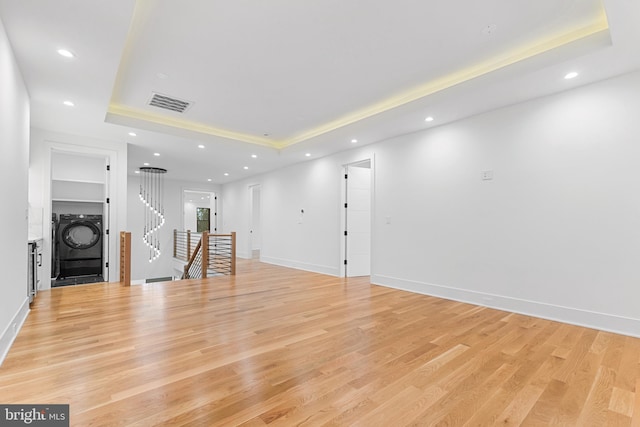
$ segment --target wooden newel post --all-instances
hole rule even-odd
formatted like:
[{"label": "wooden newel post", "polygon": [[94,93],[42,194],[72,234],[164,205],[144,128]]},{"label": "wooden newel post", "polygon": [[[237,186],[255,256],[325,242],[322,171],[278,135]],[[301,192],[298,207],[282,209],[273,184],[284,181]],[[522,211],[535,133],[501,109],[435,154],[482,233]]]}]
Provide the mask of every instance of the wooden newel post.
[{"label": "wooden newel post", "polygon": [[202,264],[202,273],[201,278],[207,278],[207,272],[209,264],[209,231],[203,231],[201,237]]},{"label": "wooden newel post", "polygon": [[173,232],[173,257],[176,258],[177,258],[177,229],[174,229]]},{"label": "wooden newel post", "polygon": [[187,260],[190,260],[191,258],[191,231],[189,230],[187,230],[186,244],[186,248]]},{"label": "wooden newel post", "polygon": [[131,286],[131,232],[120,231],[120,282],[125,286]]},{"label": "wooden newel post", "polygon": [[231,232],[231,275],[236,275],[236,232]]}]

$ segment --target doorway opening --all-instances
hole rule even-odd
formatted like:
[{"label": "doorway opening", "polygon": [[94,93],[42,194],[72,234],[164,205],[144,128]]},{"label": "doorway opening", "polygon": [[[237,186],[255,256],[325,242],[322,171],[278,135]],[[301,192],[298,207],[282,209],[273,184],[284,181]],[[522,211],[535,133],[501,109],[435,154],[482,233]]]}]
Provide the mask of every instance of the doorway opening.
[{"label": "doorway opening", "polygon": [[217,197],[215,193],[201,190],[191,190],[183,189],[183,231],[201,232],[206,231],[214,234],[217,233]]},{"label": "doorway opening", "polygon": [[262,238],[261,234],[261,186],[259,185],[253,185],[249,187],[250,199],[250,218],[249,241],[250,255],[252,259],[260,259]]},{"label": "doorway opening", "polygon": [[360,161],[344,165],[344,207],[343,222],[344,226],[343,253],[343,267],[344,277],[370,276],[371,272],[371,215],[372,193],[372,163],[370,159]]},{"label": "doorway opening", "polygon": [[109,281],[109,230],[110,216],[109,175],[110,169],[108,156],[84,154],[52,150],[51,162],[51,286],[55,287]]}]

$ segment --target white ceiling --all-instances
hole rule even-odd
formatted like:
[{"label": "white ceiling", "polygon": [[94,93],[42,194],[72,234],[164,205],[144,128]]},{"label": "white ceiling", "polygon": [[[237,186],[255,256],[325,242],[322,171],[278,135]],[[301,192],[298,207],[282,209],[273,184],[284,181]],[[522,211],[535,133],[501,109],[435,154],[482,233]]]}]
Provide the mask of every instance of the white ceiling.
[{"label": "white ceiling", "polygon": [[[129,143],[129,174],[146,162],[169,170],[168,178],[205,182],[224,183],[297,162],[326,155],[401,134],[417,131],[517,102],[571,88],[640,68],[640,2],[629,0],[462,0],[443,2],[416,0],[327,0],[321,1],[260,0],[55,0],[0,0],[0,13],[31,95],[33,127]],[[154,92],[193,102],[191,108],[181,114],[146,105]],[[77,56],[69,60],[55,53],[64,46]],[[565,81],[564,74],[576,70],[579,77]],[[73,100],[75,107],[64,107],[63,100]],[[425,123],[426,115],[435,119]]]}]

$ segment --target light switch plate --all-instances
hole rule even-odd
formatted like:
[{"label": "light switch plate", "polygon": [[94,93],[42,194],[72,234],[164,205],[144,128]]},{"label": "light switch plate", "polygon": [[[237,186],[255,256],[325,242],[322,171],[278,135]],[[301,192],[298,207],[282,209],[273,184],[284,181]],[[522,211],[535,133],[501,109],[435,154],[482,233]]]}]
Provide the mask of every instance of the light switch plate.
[{"label": "light switch plate", "polygon": [[481,171],[481,179],[484,180],[492,180],[493,178],[493,170],[483,170],[485,171]]}]

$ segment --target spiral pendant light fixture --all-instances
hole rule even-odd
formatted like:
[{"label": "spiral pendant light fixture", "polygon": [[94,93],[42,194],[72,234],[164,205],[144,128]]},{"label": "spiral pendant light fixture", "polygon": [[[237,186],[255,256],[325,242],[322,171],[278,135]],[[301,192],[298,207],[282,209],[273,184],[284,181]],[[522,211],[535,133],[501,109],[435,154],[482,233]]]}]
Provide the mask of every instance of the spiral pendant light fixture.
[{"label": "spiral pendant light fixture", "polygon": [[144,211],[144,220],[143,241],[145,245],[149,250],[149,262],[151,263],[160,257],[161,253],[160,246],[160,242],[158,230],[163,226],[165,222],[163,200],[164,202],[164,175],[167,171],[166,169],[151,167],[140,167],[141,179],[139,197],[141,201],[145,206]]}]

